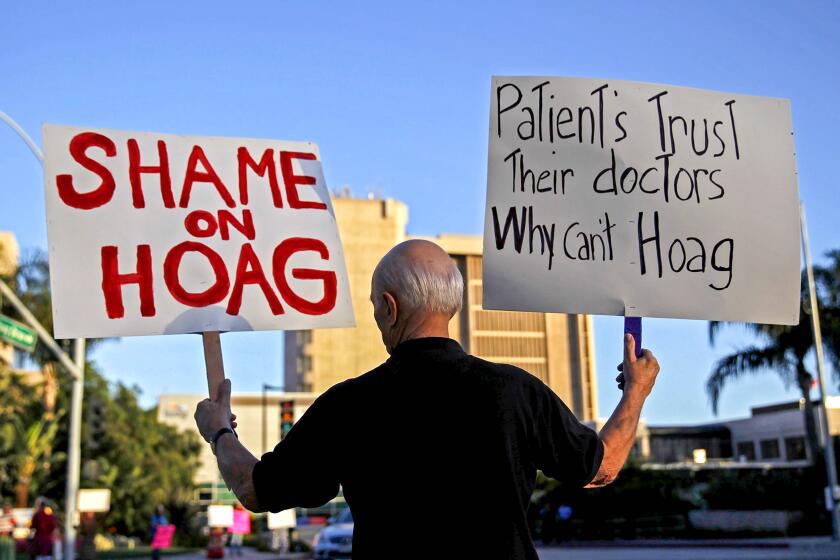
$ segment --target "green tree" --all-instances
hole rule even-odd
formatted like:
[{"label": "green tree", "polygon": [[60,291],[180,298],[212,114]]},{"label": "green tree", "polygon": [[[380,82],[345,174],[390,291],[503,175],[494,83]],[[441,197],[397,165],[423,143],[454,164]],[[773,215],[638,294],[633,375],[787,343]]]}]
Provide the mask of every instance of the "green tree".
[{"label": "green tree", "polygon": [[[786,385],[795,384],[802,396],[804,420],[808,445],[813,458],[821,456],[821,448],[817,436],[814,408],[810,395],[813,376],[806,365],[806,358],[815,346],[811,323],[809,295],[804,273],[801,295],[802,312],[799,323],[791,326],[748,323],[739,325],[748,330],[757,339],[757,343],[749,345],[721,358],[715,365],[707,381],[706,388],[714,413],[717,414],[720,397],[723,390],[730,382],[743,376],[771,371],[778,375]],[[828,361],[836,366],[833,368],[836,380],[838,370],[837,366],[840,353],[840,331],[839,310],[840,294],[835,291],[840,285],[840,279],[837,275],[840,270],[840,251],[829,252],[830,265],[823,267],[815,267],[815,276],[820,279],[817,295],[823,335],[824,348]],[[710,342],[713,346],[721,328],[732,323],[711,322],[709,328]]]},{"label": "green tree", "polygon": [[[83,404],[82,451],[82,488],[109,488],[112,493],[111,509],[103,521],[125,535],[147,536],[152,509],[162,503],[170,510],[183,511],[193,495],[193,478],[199,462],[200,440],[194,433],[181,433],[172,427],[157,422],[157,408],[143,409],[138,400],[139,390],[118,383],[112,386],[92,362],[87,362],[85,373],[85,399]],[[35,491],[63,504],[66,479],[66,454],[58,451],[67,449],[67,423],[61,412],[69,407],[70,376],[47,350],[40,344],[31,358],[43,371],[41,387],[33,387],[9,370],[0,372],[0,491],[4,495],[13,495],[20,480],[20,465],[35,465],[26,494],[30,504]],[[44,252],[35,252],[25,258],[13,277],[6,279],[20,299],[49,332],[52,328],[51,303],[48,262]],[[8,302],[0,302],[0,311],[16,318],[17,314]],[[72,349],[72,341],[57,341],[68,354]],[[88,350],[102,341],[88,339]]]},{"label": "green tree", "polygon": [[[53,456],[54,450],[65,450],[67,446],[66,423],[56,418],[56,408],[67,409],[68,400],[65,388],[69,386],[70,377],[59,364],[55,356],[42,344],[38,344],[33,353],[28,355],[29,363],[40,367],[41,379],[33,389],[39,398],[35,401],[25,400],[33,410],[31,415],[19,418],[21,428],[18,432],[17,456],[22,459],[26,441],[32,445],[31,451],[37,451],[41,463],[49,466],[51,492],[45,492],[46,488],[41,485],[39,493],[49,494],[59,502],[63,501],[63,475],[59,484],[55,476],[58,464],[63,466],[66,458],[64,452]],[[52,331],[52,322],[49,265],[46,253],[42,251],[35,251],[27,254],[11,275],[2,277],[25,306],[48,331]],[[10,302],[0,298],[0,313],[22,320],[14,306]],[[25,499],[31,503],[35,487],[24,492],[22,488],[15,492],[18,502]],[[58,345],[66,352],[71,353],[72,340],[57,340]],[[35,429],[37,423],[43,421],[41,430]],[[88,346],[94,346],[100,341],[92,340]],[[28,382],[36,383],[31,375]],[[36,441],[30,440],[37,434]],[[6,429],[7,434],[14,433]],[[36,474],[42,469],[35,469]]]},{"label": "green tree", "polygon": [[[181,432],[157,420],[157,408],[143,409],[138,400],[139,391],[119,384],[112,386],[90,362],[86,370],[85,388],[86,396],[83,406],[82,447],[83,466],[81,484],[82,488],[109,488],[112,493],[111,509],[102,522],[123,534],[145,537],[148,533],[150,516],[156,504],[163,504],[171,511],[182,511],[188,508],[195,489],[193,479],[199,464],[199,455],[203,445],[193,432]],[[63,410],[69,398],[65,391],[58,395],[59,409],[52,420],[47,417],[38,388],[25,381],[21,375],[7,368],[0,368],[0,496],[14,495],[19,506],[30,505],[35,495],[44,495],[61,504],[66,480],[66,454],[67,428]],[[99,409],[97,416],[91,413],[93,406]]]},{"label": "green tree", "polygon": [[[111,390],[106,380],[92,368],[86,382],[86,407],[91,405],[101,408],[100,414],[92,415],[85,411],[86,420],[83,431],[83,472],[82,487],[104,487],[112,490],[112,508],[102,521],[108,526],[113,526],[122,534],[141,536],[147,535],[151,512],[157,504],[163,504],[169,509],[183,509],[193,498],[194,488],[193,478],[199,464],[200,442],[198,437],[190,432],[181,432],[157,421],[157,408],[143,409],[138,402],[138,390],[118,384]],[[105,419],[104,426],[97,426],[100,417]]]},{"label": "green tree", "polygon": [[0,368],[0,495],[14,495],[16,506],[21,507],[28,505],[35,494],[42,493],[51,488],[51,459],[61,459],[62,455],[52,456],[52,450],[62,414],[47,413],[43,407],[37,389],[24,381],[22,376],[7,368]]},{"label": "green tree", "polygon": [[[39,414],[43,414],[45,429],[40,432],[39,442],[43,443],[45,447],[39,449],[45,463],[60,462],[64,460],[63,456],[52,457],[54,449],[66,449],[66,436],[60,437],[65,428],[63,424],[57,424],[56,411],[57,401],[61,400],[61,388],[69,383],[70,379],[66,372],[60,367],[56,357],[42,344],[38,344],[33,353],[28,356],[30,364],[34,364],[40,369],[42,378],[38,388],[42,405]],[[2,278],[27,308],[48,331],[52,331],[52,321],[49,273],[49,265],[46,253],[41,250],[27,254],[11,275]],[[11,303],[0,298],[0,312],[20,320],[21,318]],[[66,352],[71,353],[72,340],[57,340],[58,345]],[[28,419],[27,429],[36,420]],[[89,345],[94,346],[100,341],[92,340]],[[17,498],[18,503],[23,498],[22,492]],[[64,446],[58,445],[59,439]]]},{"label": "green tree", "polygon": [[58,418],[48,419],[44,417],[32,423],[25,424],[19,417],[13,420],[14,432],[16,436],[12,441],[11,452],[7,459],[15,465],[15,472],[17,480],[15,494],[17,507],[26,507],[33,490],[37,492],[43,489],[32,484],[40,473],[49,473],[50,464],[44,460],[51,452],[58,426],[57,422]]}]

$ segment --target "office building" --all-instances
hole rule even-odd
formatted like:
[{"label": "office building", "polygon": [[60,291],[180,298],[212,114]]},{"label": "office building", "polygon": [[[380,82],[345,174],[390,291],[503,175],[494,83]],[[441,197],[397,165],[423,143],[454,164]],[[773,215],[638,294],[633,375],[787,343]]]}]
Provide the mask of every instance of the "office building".
[{"label": "office building", "polygon": [[381,257],[396,244],[406,239],[406,227],[408,219],[408,208],[396,200],[368,199],[357,199],[345,197],[334,197],[333,202],[346,262],[356,327],[349,329],[321,329],[314,331],[289,331],[285,333],[285,387],[287,391],[322,392],[334,384],[372,369],[387,358],[380,335],[372,316],[372,305],[369,299],[371,274]]}]

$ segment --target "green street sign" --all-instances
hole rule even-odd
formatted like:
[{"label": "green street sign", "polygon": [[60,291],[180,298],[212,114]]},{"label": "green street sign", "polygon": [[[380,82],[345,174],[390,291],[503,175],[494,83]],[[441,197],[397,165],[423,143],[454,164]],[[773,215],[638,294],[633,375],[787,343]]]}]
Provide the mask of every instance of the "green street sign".
[{"label": "green street sign", "polygon": [[32,329],[4,315],[0,315],[0,340],[4,341],[24,351],[31,352],[35,349],[37,341],[37,335]]}]

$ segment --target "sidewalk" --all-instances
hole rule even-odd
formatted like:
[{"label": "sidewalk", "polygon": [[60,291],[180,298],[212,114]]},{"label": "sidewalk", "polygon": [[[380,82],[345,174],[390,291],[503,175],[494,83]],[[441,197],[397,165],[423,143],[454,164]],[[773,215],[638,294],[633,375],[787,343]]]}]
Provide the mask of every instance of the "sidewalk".
[{"label": "sidewalk", "polygon": [[830,537],[769,537],[771,538],[721,539],[644,539],[597,541],[572,541],[547,545],[540,545],[540,548],[681,548],[783,548],[787,549],[800,548],[827,548],[836,547],[840,551],[840,543],[833,543]]},{"label": "sidewalk", "polygon": [[829,550],[836,548],[840,559],[840,543],[833,542],[830,537],[773,537],[771,538],[698,539],[642,539],[598,541],[574,541],[544,545],[539,545],[539,548],[742,548],[765,549],[824,549]]},{"label": "sidewalk", "polygon": [[800,538],[738,539],[671,540],[652,540],[577,542],[538,548],[539,557],[543,560],[649,560],[656,558],[672,560],[840,560],[840,544],[832,542],[829,538],[811,537]]}]

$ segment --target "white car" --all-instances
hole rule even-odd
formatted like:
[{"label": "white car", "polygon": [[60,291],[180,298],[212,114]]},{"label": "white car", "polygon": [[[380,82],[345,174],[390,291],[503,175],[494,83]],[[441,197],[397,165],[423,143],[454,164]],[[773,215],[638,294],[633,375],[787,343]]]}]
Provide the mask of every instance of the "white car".
[{"label": "white car", "polygon": [[313,541],[314,553],[315,560],[326,559],[351,558],[352,550],[352,543],[354,524],[351,512],[348,506],[339,515],[335,517],[333,522],[318,533]]}]

